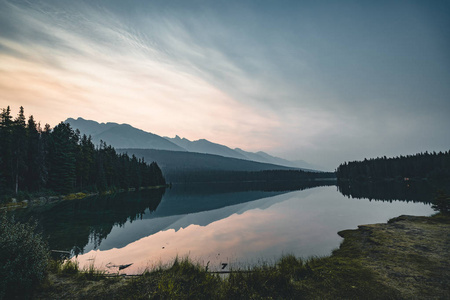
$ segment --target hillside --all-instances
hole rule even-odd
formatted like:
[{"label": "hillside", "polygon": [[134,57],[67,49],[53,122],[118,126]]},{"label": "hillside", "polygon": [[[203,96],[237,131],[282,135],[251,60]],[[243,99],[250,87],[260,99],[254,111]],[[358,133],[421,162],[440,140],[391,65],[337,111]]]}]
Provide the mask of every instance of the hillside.
[{"label": "hillside", "polygon": [[146,161],[157,161],[161,168],[166,171],[174,169],[185,169],[194,170],[198,169],[228,171],[252,171],[275,170],[290,170],[295,168],[286,167],[272,164],[262,163],[247,160],[232,158],[209,154],[177,151],[173,151],[150,149],[121,148],[116,151],[139,157],[143,157]]},{"label": "hillside", "polygon": [[147,149],[117,149],[118,152],[126,153],[141,158],[143,157],[147,162],[156,161],[161,168],[164,175],[168,182],[229,182],[258,181],[297,181],[323,179],[334,179],[334,173],[320,172],[307,172],[297,168],[293,168],[272,164],[261,163],[252,161],[225,157],[217,155],[205,154],[188,152]]}]

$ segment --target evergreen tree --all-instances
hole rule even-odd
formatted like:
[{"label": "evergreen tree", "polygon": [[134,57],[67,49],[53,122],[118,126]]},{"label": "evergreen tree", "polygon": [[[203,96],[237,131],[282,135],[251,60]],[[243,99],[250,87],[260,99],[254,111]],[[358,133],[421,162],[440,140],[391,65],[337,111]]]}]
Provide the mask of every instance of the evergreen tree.
[{"label": "evergreen tree", "polygon": [[14,190],[17,195],[19,186],[19,181],[22,185],[26,172],[28,171],[25,163],[27,150],[26,147],[26,119],[24,113],[24,109],[21,105],[19,113],[17,117],[14,121],[13,128],[13,168]]},{"label": "evergreen tree", "polygon": [[46,188],[49,188],[49,171],[51,163],[49,154],[51,146],[51,128],[49,124],[45,124],[44,129],[40,131],[40,136],[38,154],[38,159],[40,166],[39,185]]},{"label": "evergreen tree", "polygon": [[137,159],[135,155],[133,154],[131,158],[130,165],[132,181],[131,182],[131,187],[136,188],[138,189],[141,185],[141,179],[139,169],[139,164]]},{"label": "evergreen tree", "polygon": [[95,163],[95,147],[92,141],[90,136],[83,135],[81,139],[79,144],[76,162],[77,184],[78,188],[82,189],[90,185],[92,185],[92,181],[95,175],[94,171]]},{"label": "evergreen tree", "polygon": [[161,171],[156,163],[147,164],[144,159],[116,153],[115,149],[103,142],[96,149],[90,137],[82,136],[78,130],[74,131],[69,124],[61,122],[52,130],[47,123],[42,131],[31,115],[26,123],[23,106],[21,107],[17,118],[12,120],[10,108],[2,109],[0,119],[0,192],[6,194],[18,193],[19,191],[38,191],[43,188],[62,193],[66,193],[88,189],[103,191],[109,189],[134,187],[164,185],[165,181]]},{"label": "evergreen tree", "polygon": [[339,180],[376,181],[390,179],[402,180],[421,179],[435,179],[440,180],[450,178],[450,151],[445,152],[421,153],[414,155],[403,156],[392,158],[386,158],[386,157],[346,163],[341,164],[336,171],[337,176]]},{"label": "evergreen tree", "polygon": [[40,134],[36,123],[32,115],[28,118],[27,129],[27,152],[26,161],[27,171],[25,175],[25,185],[29,191],[35,191],[39,190],[40,186],[40,173],[41,175],[39,155],[40,149],[39,145],[40,141]]},{"label": "evergreen tree", "polygon": [[62,193],[68,193],[74,190],[76,180],[75,173],[75,154],[77,147],[77,136],[68,124],[62,122],[54,128],[50,136],[49,163],[49,188]]},{"label": "evergreen tree", "polygon": [[1,168],[3,175],[3,179],[2,181],[4,191],[13,190],[14,177],[13,166],[13,145],[12,141],[13,137],[13,123],[11,113],[9,105],[7,108],[2,110],[0,127],[1,129],[0,150],[1,154]]}]

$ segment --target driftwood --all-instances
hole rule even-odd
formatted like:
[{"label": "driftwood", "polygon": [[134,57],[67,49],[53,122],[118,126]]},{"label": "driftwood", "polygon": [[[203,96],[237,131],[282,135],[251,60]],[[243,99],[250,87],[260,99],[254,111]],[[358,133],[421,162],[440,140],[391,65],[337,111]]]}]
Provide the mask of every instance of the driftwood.
[{"label": "driftwood", "polygon": [[51,250],[51,252],[57,253],[66,254],[70,255],[72,253],[68,251],[58,250]]},{"label": "driftwood", "polygon": [[108,268],[114,268],[118,267],[120,269],[118,270],[122,270],[126,268],[127,268],[133,264],[133,263],[121,265],[114,265],[110,262],[105,266]]},{"label": "driftwood", "polygon": [[51,257],[59,257],[57,258],[62,259],[69,258],[71,256],[71,252],[67,251],[59,250],[51,250],[51,253],[54,255]]}]

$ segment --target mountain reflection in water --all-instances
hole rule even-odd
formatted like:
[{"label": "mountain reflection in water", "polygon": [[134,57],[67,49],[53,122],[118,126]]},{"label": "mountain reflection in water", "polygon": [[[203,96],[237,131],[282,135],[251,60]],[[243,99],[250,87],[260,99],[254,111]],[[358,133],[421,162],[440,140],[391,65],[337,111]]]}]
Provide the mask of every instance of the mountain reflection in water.
[{"label": "mountain reflection in water", "polygon": [[[31,218],[38,220],[49,243],[51,249],[71,251],[76,255],[98,248],[110,233],[113,227],[123,227],[125,223],[132,223],[138,220],[158,218],[206,211],[277,195],[293,190],[300,190],[321,185],[328,185],[334,183],[318,182],[296,182],[264,183],[255,182],[241,183],[216,183],[181,185],[175,185],[170,189],[153,189],[127,193],[119,193],[112,195],[92,197],[73,201],[65,201],[45,206],[36,207],[15,213],[17,219],[25,221]],[[109,247],[120,247],[129,242],[131,237],[127,236],[121,242],[116,239],[116,243]],[[148,231],[141,230],[142,234],[134,232],[133,237],[137,239],[148,235]],[[159,231],[165,225],[161,223],[150,230],[150,234]]]},{"label": "mountain reflection in water", "polygon": [[223,263],[228,263],[228,267],[239,268],[257,263],[261,260],[270,262],[287,253],[305,257],[313,255],[326,255],[339,246],[341,239],[336,233],[340,230],[354,228],[361,224],[384,222],[401,214],[428,215],[434,213],[429,204],[392,200],[397,198],[410,200],[408,194],[398,194],[402,189],[392,189],[396,192],[391,195],[387,194],[391,189],[380,187],[383,191],[377,191],[370,187],[369,191],[390,201],[368,201],[373,197],[360,187],[354,195],[355,186],[336,187],[334,182],[307,182],[291,184],[263,184],[253,182],[245,183],[175,185],[170,189],[158,189],[89,198],[73,201],[65,201],[49,206],[37,207],[15,213],[18,219],[25,220],[31,216],[39,221],[52,249],[71,251],[78,259],[82,268],[94,262],[96,267],[103,268],[107,265],[122,265],[133,263],[129,268],[121,271],[129,274],[142,272],[145,268],[157,264],[170,262],[174,257],[187,255],[205,265],[209,262],[210,271],[216,269]]},{"label": "mountain reflection in water", "polygon": [[[350,199],[337,192],[335,185],[290,192],[265,192],[266,197],[262,197],[261,191],[230,193],[230,198],[254,196],[258,199],[205,211],[193,212],[194,208],[189,208],[189,204],[195,197],[182,187],[171,196],[168,190],[156,211],[144,216],[142,220],[128,223],[121,227],[115,226],[110,234],[96,249],[91,245],[86,246],[85,254],[76,257],[82,266],[87,266],[94,262],[96,267],[103,268],[110,262],[116,265],[134,263],[124,271],[129,274],[142,272],[146,268],[170,262],[177,256],[187,256],[205,266],[209,262],[209,270],[218,270],[223,263],[227,263],[229,268],[245,268],[245,266],[274,261],[283,254],[289,253],[299,256],[326,255],[339,246],[341,239],[336,233],[340,230],[354,228],[361,224],[384,222],[391,218],[402,214],[421,215],[431,215],[433,211],[428,204],[399,201],[370,201],[366,199]],[[171,207],[178,207],[175,211],[190,211],[190,213],[172,215],[158,212],[169,212]],[[219,199],[225,195],[202,193],[214,199]],[[199,204],[206,200],[199,196]],[[180,209],[179,204],[185,208]]]}]

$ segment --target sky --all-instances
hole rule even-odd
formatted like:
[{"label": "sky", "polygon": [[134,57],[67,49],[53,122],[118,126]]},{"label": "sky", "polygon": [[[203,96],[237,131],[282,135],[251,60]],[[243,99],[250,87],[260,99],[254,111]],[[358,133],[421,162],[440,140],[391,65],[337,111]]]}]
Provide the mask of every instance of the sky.
[{"label": "sky", "polygon": [[106,0],[74,1],[56,0],[22,1],[0,0],[0,109],[10,105],[14,116],[23,105],[26,115],[53,126],[70,117],[80,117],[101,122],[125,123],[162,136],[180,136],[192,140],[203,139],[249,151],[263,151],[291,160],[303,160],[327,170],[333,170],[342,162],[374,157],[406,155],[426,151],[446,151],[450,149],[450,1],[271,1],[267,0],[241,1],[170,1],[154,0],[130,1]]}]

